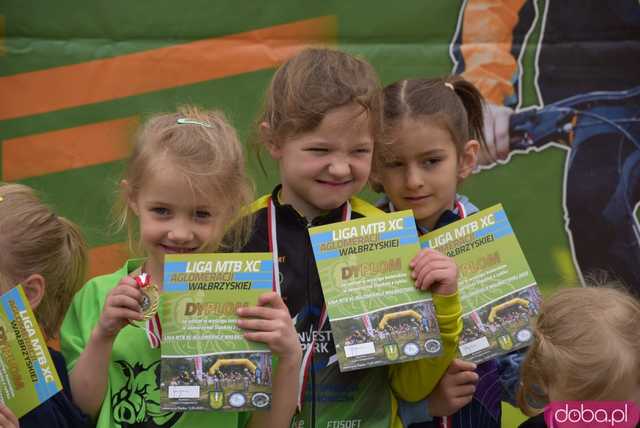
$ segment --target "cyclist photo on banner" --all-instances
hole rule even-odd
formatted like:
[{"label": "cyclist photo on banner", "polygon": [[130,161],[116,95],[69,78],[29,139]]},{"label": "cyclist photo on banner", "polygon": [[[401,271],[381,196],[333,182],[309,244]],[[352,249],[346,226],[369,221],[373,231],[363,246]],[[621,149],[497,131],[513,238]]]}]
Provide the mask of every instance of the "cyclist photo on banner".
[{"label": "cyclist photo on banner", "polygon": [[[563,189],[563,206],[567,231],[574,263],[581,282],[604,276],[621,282],[640,298],[640,227],[636,216],[640,198],[640,64],[637,60],[640,50],[640,4],[635,0],[595,1],[524,0],[507,2],[491,0],[468,0],[462,5],[451,51],[455,73],[459,73],[478,87],[488,102],[485,109],[485,132],[489,151],[481,156],[481,170],[509,162],[516,153],[537,152],[551,146],[566,149]],[[525,67],[525,49],[536,50],[532,67]],[[524,100],[528,88],[538,100],[531,105]],[[532,189],[533,194],[547,190]]]}]

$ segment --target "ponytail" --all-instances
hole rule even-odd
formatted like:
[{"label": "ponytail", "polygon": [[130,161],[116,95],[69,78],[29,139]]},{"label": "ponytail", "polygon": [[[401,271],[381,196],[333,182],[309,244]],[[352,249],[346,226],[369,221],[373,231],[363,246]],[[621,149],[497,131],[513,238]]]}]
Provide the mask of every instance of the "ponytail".
[{"label": "ponytail", "polygon": [[481,146],[486,148],[486,144],[484,136],[483,106],[484,102],[483,97],[475,86],[469,82],[459,77],[450,77],[444,81],[451,84],[455,93],[460,99],[467,114],[469,134],[469,137],[480,142]]}]

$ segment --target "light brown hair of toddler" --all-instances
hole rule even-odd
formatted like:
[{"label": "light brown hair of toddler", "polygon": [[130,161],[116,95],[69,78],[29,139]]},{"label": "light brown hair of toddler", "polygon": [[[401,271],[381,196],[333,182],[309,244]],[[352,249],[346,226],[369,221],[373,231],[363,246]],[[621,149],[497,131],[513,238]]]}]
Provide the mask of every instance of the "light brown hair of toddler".
[{"label": "light brown hair of toddler", "polygon": [[[223,221],[229,225],[221,242],[204,243],[207,251],[226,250],[239,250],[248,239],[253,219],[248,215],[236,220],[242,207],[253,201],[254,187],[245,170],[244,151],[235,131],[221,111],[207,111],[191,105],[178,107],[178,112],[157,114],[151,117],[142,124],[133,140],[133,146],[122,178],[128,182],[128,191],[135,195],[144,189],[145,180],[160,172],[158,165],[166,165],[165,159],[189,182],[193,192],[207,197],[211,205],[222,210]],[[131,195],[120,188],[120,197],[115,209],[118,229],[127,228],[130,248],[133,253],[141,254],[136,215],[128,207],[127,198]]]},{"label": "light brown hair of toddler", "polygon": [[280,144],[290,138],[316,129],[329,111],[353,103],[360,105],[369,119],[373,140],[378,139],[382,128],[382,107],[381,88],[377,74],[372,66],[365,60],[341,51],[327,48],[309,48],[296,55],[281,66],[274,75],[267,90],[262,114],[258,118],[257,130],[263,122],[268,126],[255,137],[255,147],[259,155],[261,147],[267,143]]},{"label": "light brown hair of toddler", "polygon": [[16,285],[33,274],[41,274],[45,280],[45,295],[34,312],[45,335],[49,338],[56,337],[65,314],[75,293],[80,289],[85,279],[88,258],[86,244],[78,227],[70,221],[57,215],[37,197],[36,193],[29,187],[19,184],[0,184],[0,259],[0,271],[2,275],[2,287],[3,291]]},{"label": "light brown hair of toddler", "polygon": [[630,398],[619,397],[621,385],[640,385],[640,303],[624,291],[606,287],[579,287],[561,290],[545,301],[535,326],[534,341],[530,347],[521,369],[522,385],[518,392],[518,403],[523,412],[531,416],[541,411],[543,405],[550,400],[546,392],[551,386],[560,400],[622,400]]},{"label": "light brown hair of toddler", "polygon": [[[393,132],[402,121],[408,119],[432,121],[441,126],[448,131],[456,146],[457,154],[461,154],[465,144],[471,139],[477,140],[485,150],[483,115],[483,97],[474,85],[458,76],[449,76],[442,78],[401,80],[385,87],[383,91],[383,113],[384,121],[383,138],[379,140],[376,146],[373,166],[374,170],[381,168],[383,160],[389,157],[390,146],[393,142]],[[378,192],[384,191],[381,184],[371,180],[371,187]]]}]

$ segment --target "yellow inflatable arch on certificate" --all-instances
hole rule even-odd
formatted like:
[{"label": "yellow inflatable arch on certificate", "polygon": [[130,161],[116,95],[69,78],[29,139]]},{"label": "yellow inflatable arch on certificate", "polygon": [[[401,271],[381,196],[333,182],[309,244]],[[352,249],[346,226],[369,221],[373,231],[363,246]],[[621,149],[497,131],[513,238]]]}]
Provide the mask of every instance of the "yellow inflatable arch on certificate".
[{"label": "yellow inflatable arch on certificate", "polygon": [[403,311],[389,313],[385,314],[380,321],[378,326],[379,330],[383,330],[386,326],[389,320],[407,317],[411,317],[416,319],[417,321],[421,321],[422,317],[419,313],[413,310],[405,310]]},{"label": "yellow inflatable arch on certificate", "polygon": [[529,307],[529,301],[521,298],[515,298],[508,301],[498,305],[494,306],[490,312],[488,319],[489,322],[493,322],[498,312],[508,307],[519,304],[527,308]]},{"label": "yellow inflatable arch on certificate", "polygon": [[242,358],[243,359],[219,359],[209,368],[208,373],[213,376],[222,366],[242,366],[247,368],[253,373],[255,373],[256,367],[250,360]]}]

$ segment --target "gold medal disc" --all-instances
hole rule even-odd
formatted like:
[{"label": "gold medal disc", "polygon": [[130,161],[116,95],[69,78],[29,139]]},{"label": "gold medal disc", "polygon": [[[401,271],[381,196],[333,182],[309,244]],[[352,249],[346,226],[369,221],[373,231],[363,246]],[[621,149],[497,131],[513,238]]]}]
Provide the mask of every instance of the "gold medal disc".
[{"label": "gold medal disc", "polygon": [[149,285],[145,287],[140,289],[143,295],[141,303],[141,310],[143,314],[144,320],[150,319],[157,313],[159,305],[160,298],[160,294],[157,286],[153,284],[149,284]]}]

